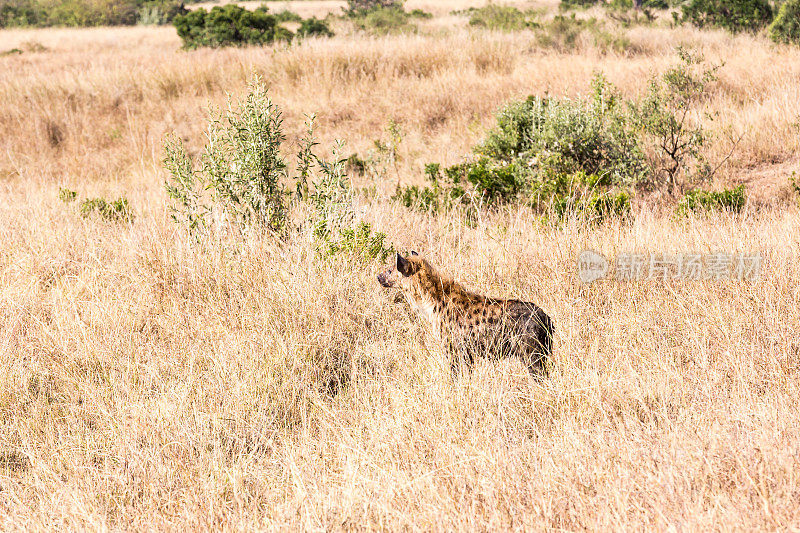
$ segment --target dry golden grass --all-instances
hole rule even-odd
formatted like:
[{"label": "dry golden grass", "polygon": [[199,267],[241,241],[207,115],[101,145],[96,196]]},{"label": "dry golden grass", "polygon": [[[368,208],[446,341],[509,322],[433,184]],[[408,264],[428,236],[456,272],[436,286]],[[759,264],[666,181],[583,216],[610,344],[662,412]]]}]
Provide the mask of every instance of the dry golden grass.
[{"label": "dry golden grass", "polygon": [[[787,176],[799,166],[800,50],[773,46],[760,38],[664,27],[629,30],[635,54],[604,52],[588,41],[567,53],[541,48],[530,33],[506,34],[467,30],[464,18],[444,16],[460,26],[443,31],[435,19],[419,35],[373,38],[350,33],[293,47],[184,51],[171,28],[0,30],[0,50],[42,44],[47,50],[0,58],[0,527],[4,529],[406,529],[410,530],[587,529],[785,530],[800,527],[800,335],[800,213],[788,200]],[[176,130],[194,151],[201,146],[207,104],[222,105],[225,92],[240,94],[253,71],[263,75],[284,112],[291,143],[302,129],[302,113],[319,112],[323,146],[340,137],[363,156],[394,118],[404,130],[397,173],[377,184],[377,197],[361,200],[366,217],[401,249],[415,248],[474,290],[538,302],[557,324],[553,374],[537,383],[518,362],[480,363],[472,376],[453,383],[442,350],[403,307],[392,304],[373,279],[379,266],[346,259],[318,262],[301,236],[280,245],[267,239],[192,247],[166,214],[161,145],[163,134]],[[707,105],[722,114],[712,127],[748,132],[719,180],[747,183],[751,197],[782,202],[755,201],[743,215],[677,220],[643,202],[631,223],[544,225],[525,207],[488,214],[476,227],[464,227],[456,217],[413,214],[387,200],[397,181],[419,182],[424,162],[456,163],[483,134],[495,109],[510,97],[543,92],[572,96],[585,93],[594,71],[601,70],[629,96],[643,91],[648,76],[669,66],[676,42],[688,43],[727,63]],[[579,284],[574,259],[584,247],[605,252],[754,252],[766,259],[760,281]],[[132,225],[116,225],[78,217],[75,207],[58,201],[59,185],[90,195],[128,196],[138,216]],[[337,393],[328,381],[331,370],[346,383]],[[720,141],[708,150],[712,157],[727,151]]]}]

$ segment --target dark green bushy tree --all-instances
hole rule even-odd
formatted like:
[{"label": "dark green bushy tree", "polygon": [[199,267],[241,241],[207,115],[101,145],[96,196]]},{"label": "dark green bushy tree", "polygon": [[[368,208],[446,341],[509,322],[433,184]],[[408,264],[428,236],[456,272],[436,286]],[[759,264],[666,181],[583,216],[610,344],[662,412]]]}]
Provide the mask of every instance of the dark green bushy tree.
[{"label": "dark green bushy tree", "polygon": [[392,8],[402,10],[403,6],[403,0],[348,0],[345,12],[348,16],[356,16],[366,14],[364,13],[378,9]]},{"label": "dark green bushy tree", "polygon": [[689,22],[698,27],[716,27],[725,29],[734,33],[745,31],[757,31],[768,25],[772,19],[772,8],[768,0],[691,0],[681,6],[682,13],[681,22]]},{"label": "dark green bushy tree", "polygon": [[0,27],[27,26],[34,26],[39,25],[42,15],[41,10],[33,0],[7,0],[0,3]]},{"label": "dark green bushy tree", "polygon": [[786,0],[781,6],[775,19],[769,27],[769,33],[772,40],[776,42],[800,45],[800,0]]},{"label": "dark green bushy tree", "polygon": [[249,11],[234,4],[230,4],[223,7],[216,6],[209,11],[201,8],[176,17],[173,22],[186,48],[195,48],[201,46],[218,47],[222,46],[239,45],[267,44],[277,40],[289,40],[293,37],[292,33],[279,25],[276,17],[268,13],[268,9],[264,6],[260,7],[253,11]]},{"label": "dark green bushy tree", "polygon": [[325,20],[320,20],[314,17],[302,21],[300,26],[297,31],[297,35],[302,37],[315,36],[332,37],[334,34]]}]

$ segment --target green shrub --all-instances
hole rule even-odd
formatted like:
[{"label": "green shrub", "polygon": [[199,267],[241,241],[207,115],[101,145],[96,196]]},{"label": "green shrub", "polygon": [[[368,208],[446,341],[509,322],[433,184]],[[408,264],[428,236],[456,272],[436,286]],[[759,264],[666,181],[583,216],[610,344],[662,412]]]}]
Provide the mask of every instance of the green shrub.
[{"label": "green shrub", "polygon": [[678,204],[677,210],[679,214],[685,215],[691,212],[700,213],[714,211],[724,211],[736,213],[740,212],[744,207],[746,201],[746,197],[744,185],[740,185],[732,189],[724,189],[721,191],[710,191],[699,189],[693,190],[689,192],[682,198]]},{"label": "green shrub", "polygon": [[756,32],[770,23],[773,15],[771,6],[768,0],[691,0],[681,6],[682,13],[680,22],[689,22],[698,27],[716,27],[725,29],[734,33],[745,31]]},{"label": "green shrub", "polygon": [[[172,219],[198,238],[230,230],[240,235],[265,230],[283,239],[290,234],[288,213],[291,201],[304,204],[311,215],[300,226],[308,228],[313,236],[319,252],[323,255],[346,253],[362,259],[386,258],[393,251],[384,234],[373,231],[368,223],[356,220],[352,189],[346,173],[347,158],[339,158],[341,144],[334,148],[332,161],[327,161],[314,155],[314,116],[309,119],[306,135],[300,139],[296,170],[291,173],[280,150],[284,141],[282,111],[267,97],[267,91],[260,79],[256,76],[250,84],[247,96],[235,104],[231,103],[223,116],[210,115],[207,136],[209,141],[199,159],[190,157],[178,138],[173,136],[166,141],[164,163],[169,175],[165,183],[167,194],[173,200]],[[284,184],[289,179],[296,183],[294,195],[286,190]]]},{"label": "green shrub", "polygon": [[302,22],[303,18],[299,15],[287,9],[275,13],[276,20],[281,23],[290,22]]},{"label": "green shrub", "polygon": [[186,12],[180,0],[6,0],[0,3],[0,27],[17,26],[87,26],[149,24],[162,24],[170,21],[179,14]]},{"label": "green shrub", "polygon": [[484,7],[472,9],[470,13],[469,25],[476,27],[480,27],[495,30],[509,31],[525,29],[536,25],[529,15],[512,6],[506,6],[490,3]]},{"label": "green shrub", "polygon": [[413,18],[424,19],[429,19],[433,18],[433,14],[432,14],[421,9],[415,9],[410,12],[409,11],[409,16]]},{"label": "green shrub", "polygon": [[229,4],[223,7],[215,6],[208,12],[202,8],[175,17],[173,23],[186,48],[195,48],[201,46],[217,47],[235,45],[269,44],[277,40],[292,40],[292,33],[279,25],[276,17],[268,13],[268,9],[264,5],[251,12],[234,4]]},{"label": "green shrub", "polygon": [[371,11],[385,9],[397,9],[402,10],[403,6],[403,0],[347,0],[347,6],[345,10],[345,14],[350,17],[361,16]]},{"label": "green shrub", "polygon": [[647,177],[646,162],[637,140],[626,124],[626,118],[615,89],[601,75],[594,79],[592,98],[574,100],[532,96],[525,100],[512,102],[497,114],[497,125],[475,149],[478,157],[471,161],[443,169],[435,163],[426,167],[427,186],[399,187],[394,196],[395,200],[408,207],[425,211],[434,211],[459,205],[486,206],[518,200],[526,201],[538,209],[547,209],[552,205],[559,218],[569,212],[579,212],[592,217],[615,216],[629,209],[629,194],[623,189]]},{"label": "green shrub", "polygon": [[332,37],[334,34],[328,25],[326,21],[317,19],[316,16],[302,21],[300,26],[297,31],[297,35],[301,37],[315,36]]},{"label": "green shrub", "polygon": [[308,123],[308,133],[301,143],[303,147],[298,157],[304,170],[301,174],[310,175],[313,168],[319,171],[307,189],[303,183],[297,190],[308,190],[299,196],[312,208],[313,215],[309,222],[312,228],[318,252],[323,256],[345,253],[363,260],[377,259],[383,263],[394,251],[391,245],[387,245],[385,234],[373,231],[371,225],[365,222],[356,222],[353,200],[354,193],[347,177],[346,171],[348,159],[339,156],[344,146],[339,142],[332,152],[332,160],[328,161],[313,155],[311,150],[316,143],[313,139],[314,117]]},{"label": "green shrub", "polygon": [[286,194],[281,183],[287,174],[285,161],[280,151],[284,136],[282,130],[282,113],[267,96],[266,89],[259,79],[255,78],[245,99],[235,105],[229,104],[226,112],[220,116],[210,115],[207,135],[208,141],[197,165],[190,157],[177,137],[170,138],[165,147],[165,165],[170,175],[166,184],[167,193],[175,202],[172,218],[192,231],[203,231],[211,229],[212,220],[227,224],[230,228],[243,232],[253,229],[264,229],[282,235],[286,229]]},{"label": "green shrub", "polygon": [[781,43],[800,45],[800,0],[786,0],[781,6],[775,19],[769,27],[769,35],[773,41]]},{"label": "green shrub", "polygon": [[59,188],[59,199],[64,202],[67,203],[75,201],[77,197],[77,192],[69,189],[63,188]]},{"label": "green shrub", "polygon": [[490,131],[485,141],[475,149],[478,153],[494,159],[510,162],[516,159],[521,160],[527,167],[536,169],[539,175],[555,171],[570,174],[580,171],[590,174],[605,174],[613,184],[629,184],[637,182],[646,175],[645,159],[636,139],[631,133],[616,89],[599,74],[594,80],[592,98],[575,100],[533,96],[524,101],[512,102],[498,114],[496,128]]},{"label": "green shrub", "polygon": [[398,33],[412,32],[416,30],[416,26],[412,23],[409,14],[400,7],[380,7],[362,13],[353,17],[353,20],[358,28],[376,35],[384,35]]},{"label": "green shrub", "polygon": [[798,181],[796,174],[794,171],[791,178],[789,178],[789,182],[792,188],[796,194],[798,198],[797,197],[799,205],[800,203],[800,181]]},{"label": "green shrub", "polygon": [[720,66],[702,67],[703,57],[678,48],[680,62],[665,72],[662,77],[651,80],[647,94],[640,102],[630,102],[632,122],[639,132],[647,148],[648,160],[654,187],[665,185],[670,193],[677,187],[682,188],[689,172],[690,165],[694,163],[697,180],[708,179],[713,173],[703,158],[702,149],[706,144],[708,136],[702,125],[694,122],[690,118],[693,110],[706,96],[708,85],[716,79],[716,74]]},{"label": "green shrub", "polygon": [[0,3],[0,27],[29,26],[34,26],[39,25],[44,15],[38,3],[33,0],[5,0]]},{"label": "green shrub", "polygon": [[111,202],[109,202],[102,198],[86,199],[81,202],[79,208],[81,215],[85,218],[94,213],[98,214],[104,219],[111,222],[132,222],[134,219],[134,214],[127,199],[123,197]]},{"label": "green shrub", "polygon": [[139,6],[135,0],[62,0],[49,5],[43,3],[47,17],[39,25],[56,26],[96,26],[119,25],[132,25],[137,22]]}]

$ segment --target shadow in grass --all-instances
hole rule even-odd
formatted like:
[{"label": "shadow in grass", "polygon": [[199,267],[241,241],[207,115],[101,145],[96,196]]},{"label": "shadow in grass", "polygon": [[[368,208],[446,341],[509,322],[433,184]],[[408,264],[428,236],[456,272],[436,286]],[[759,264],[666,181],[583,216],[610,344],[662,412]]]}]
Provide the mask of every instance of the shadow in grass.
[{"label": "shadow in grass", "polygon": [[31,465],[30,459],[25,455],[16,451],[10,450],[0,450],[0,470],[5,470],[17,474],[21,474],[27,471]]}]

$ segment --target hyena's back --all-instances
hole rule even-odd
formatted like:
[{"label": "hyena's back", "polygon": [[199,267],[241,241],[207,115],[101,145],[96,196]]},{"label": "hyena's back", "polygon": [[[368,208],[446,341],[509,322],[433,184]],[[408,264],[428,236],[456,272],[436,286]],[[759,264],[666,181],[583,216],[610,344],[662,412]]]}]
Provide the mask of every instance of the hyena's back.
[{"label": "hyena's back", "polygon": [[471,323],[453,343],[458,355],[471,367],[476,355],[486,355],[492,357],[519,357],[533,374],[540,374],[546,370],[545,364],[552,351],[552,340],[554,328],[551,318],[536,304],[515,300],[500,300],[486,299],[484,306],[489,309],[488,318],[483,318]]}]

